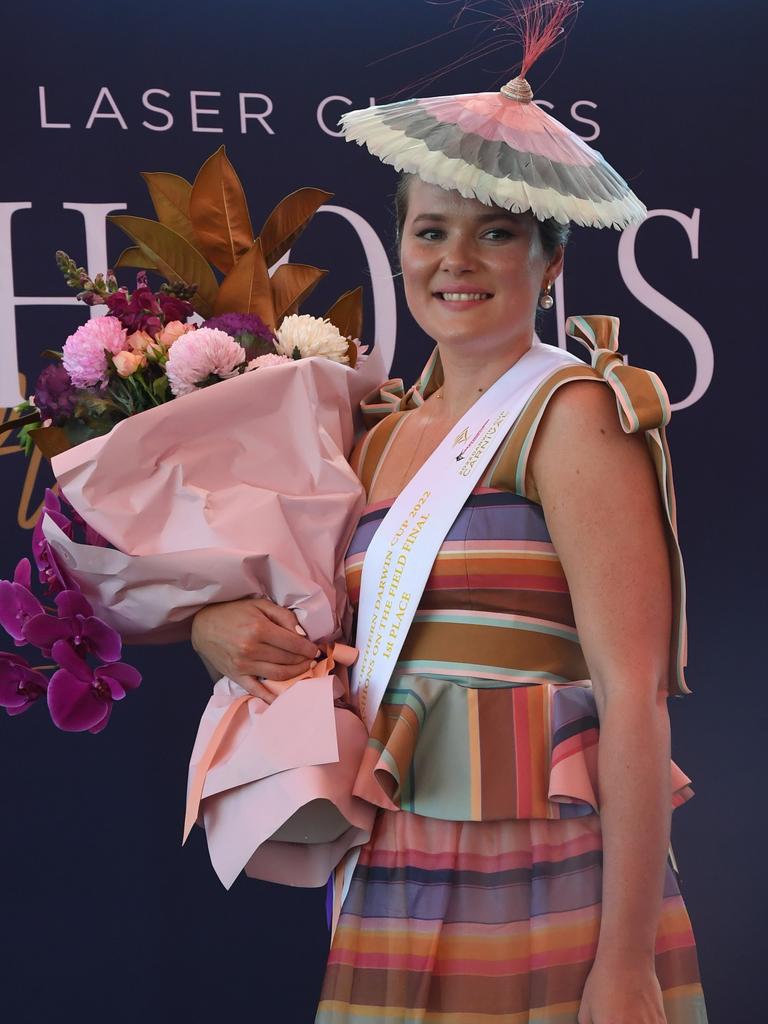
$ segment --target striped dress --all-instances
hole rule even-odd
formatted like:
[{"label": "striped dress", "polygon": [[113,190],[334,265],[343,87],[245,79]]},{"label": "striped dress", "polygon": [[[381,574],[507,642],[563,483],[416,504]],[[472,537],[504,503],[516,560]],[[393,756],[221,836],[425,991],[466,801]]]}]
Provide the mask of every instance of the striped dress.
[{"label": "striped dress", "polygon": [[[576,1024],[581,994],[595,954],[600,925],[602,849],[597,771],[598,717],[564,572],[549,536],[539,497],[525,467],[533,436],[551,395],[570,379],[598,380],[613,387],[625,429],[643,429],[654,460],[664,507],[674,593],[674,618],[669,661],[670,693],[689,693],[685,680],[685,592],[665,427],[670,411],[662,385],[650,372],[625,366],[617,350],[617,320],[593,317],[573,322],[572,333],[589,347],[593,366],[565,366],[546,379],[526,404],[481,483],[466,501],[440,549],[370,737],[354,792],[380,807],[372,837],[362,849],[333,939],[315,1024],[502,1024]],[[663,992],[668,1024],[706,1024],[694,939],[670,848],[656,947],[656,970]],[[378,466],[408,416],[442,381],[436,353],[406,396],[399,381],[389,382],[365,407],[373,427],[355,451],[354,464],[368,494]],[[379,503],[366,506],[346,556],[346,574],[351,603],[356,608],[365,551],[390,505]],[[670,800],[675,808],[693,796],[687,775],[670,763]]]}]

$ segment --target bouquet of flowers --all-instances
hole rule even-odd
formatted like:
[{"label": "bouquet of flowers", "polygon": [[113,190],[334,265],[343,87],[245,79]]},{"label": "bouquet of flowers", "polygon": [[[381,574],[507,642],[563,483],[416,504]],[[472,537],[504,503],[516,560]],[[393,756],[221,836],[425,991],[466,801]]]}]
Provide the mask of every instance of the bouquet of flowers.
[{"label": "bouquet of flowers", "polygon": [[[186,834],[195,820],[204,823],[213,865],[227,887],[245,866],[250,875],[301,885],[322,885],[345,851],[369,835],[374,809],[351,794],[351,784],[368,734],[348,705],[345,669],[356,653],[337,641],[349,625],[342,560],[365,496],[347,461],[356,433],[358,405],[386,376],[376,354],[361,346],[361,290],[345,294],[323,319],[299,314],[297,308],[325,271],[286,263],[269,273],[329,194],[316,189],[300,190],[278,204],[254,240],[241,185],[221,149],[206,162],[192,186],[173,175],[146,175],[160,222],[114,216],[136,243],[117,263],[141,269],[134,292],[119,287],[113,273],[92,279],[63,253],[58,264],[86,303],[107,305],[106,315],[90,319],[64,343],[60,363],[43,371],[32,401],[19,408],[16,422],[26,440],[50,456],[61,494],[92,535],[80,544],[63,510],[49,502],[37,534],[35,553],[42,578],[85,602],[106,628],[133,642],[160,643],[188,638],[193,615],[208,603],[260,594],[295,610],[308,636],[327,652],[317,669],[268,705],[225,678],[216,683],[191,759]],[[155,269],[168,279],[159,291],[150,290],[145,271]],[[99,699],[110,704],[119,692],[100,682]],[[31,637],[31,618],[20,626],[20,640]],[[193,310],[203,319],[199,326],[187,321]],[[224,275],[219,284],[208,260]]]}]

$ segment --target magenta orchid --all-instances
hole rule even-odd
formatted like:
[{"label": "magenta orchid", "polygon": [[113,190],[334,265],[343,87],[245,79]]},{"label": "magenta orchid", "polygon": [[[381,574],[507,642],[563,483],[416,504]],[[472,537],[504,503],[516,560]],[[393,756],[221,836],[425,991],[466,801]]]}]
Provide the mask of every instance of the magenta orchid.
[{"label": "magenta orchid", "polygon": [[[135,668],[120,661],[122,642],[119,634],[95,615],[91,604],[63,573],[42,530],[42,519],[46,514],[71,538],[75,527],[84,527],[88,544],[104,545],[108,542],[89,527],[72,508],[73,523],[64,513],[58,496],[50,489],[45,494],[43,510],[33,535],[33,553],[41,582],[51,591],[59,591],[54,598],[56,608],[45,607],[31,591],[32,569],[29,559],[22,559],[16,567],[13,579],[0,581],[0,624],[18,646],[35,645],[46,658],[53,657],[55,664],[33,666],[19,655],[0,651],[0,705],[10,715],[19,715],[46,694],[48,707],[54,724],[62,730],[100,732],[108,723],[114,701],[123,699],[128,691],[140,686],[142,676]],[[56,669],[50,679],[43,670]]]},{"label": "magenta orchid", "polygon": [[70,578],[56,557],[54,552],[43,531],[43,520],[46,515],[71,539],[75,539],[75,528],[84,534],[84,543],[93,546],[107,546],[108,542],[95,530],[86,523],[73,507],[68,505],[68,515],[63,512],[60,497],[52,489],[46,489],[42,512],[34,529],[32,539],[32,552],[38,571],[40,581],[46,588],[49,593],[54,594],[66,589],[75,589]]},{"label": "magenta orchid", "polygon": [[43,509],[34,528],[32,538],[32,552],[38,571],[40,583],[44,585],[49,593],[55,593],[67,589],[69,584],[58,563],[51,547],[43,532],[43,522],[46,515],[71,539],[73,534],[73,526],[70,520],[62,513],[59,498],[48,488],[45,493]]},{"label": "magenta orchid", "polygon": [[41,697],[45,695],[49,682],[48,678],[41,672],[31,666],[24,658],[7,652],[0,652],[0,707],[4,707],[9,715],[17,715],[27,710]]},{"label": "magenta orchid", "polygon": [[66,590],[56,595],[55,600],[58,611],[58,618],[44,612],[26,620],[23,629],[23,638],[41,649],[44,655],[50,656],[57,641],[63,641],[69,645],[75,654],[82,657],[90,653],[104,662],[116,662],[120,657],[122,642],[119,633],[94,616],[92,607],[81,592],[74,590]]},{"label": "magenta orchid", "polygon": [[134,667],[118,662],[92,668],[84,659],[78,656],[66,640],[58,640],[53,645],[52,655],[61,668],[52,675],[48,688],[48,705],[52,720],[57,727],[66,731],[86,731],[97,733],[105,729],[111,714],[114,701],[123,699],[127,691],[139,687],[141,680],[140,674]]},{"label": "magenta orchid", "polygon": [[24,646],[28,641],[24,634],[28,623],[33,619],[45,614],[45,610],[40,602],[29,589],[31,582],[31,566],[29,560],[25,558],[18,563],[15,571],[13,581],[0,580],[0,625],[12,638],[16,646]]}]

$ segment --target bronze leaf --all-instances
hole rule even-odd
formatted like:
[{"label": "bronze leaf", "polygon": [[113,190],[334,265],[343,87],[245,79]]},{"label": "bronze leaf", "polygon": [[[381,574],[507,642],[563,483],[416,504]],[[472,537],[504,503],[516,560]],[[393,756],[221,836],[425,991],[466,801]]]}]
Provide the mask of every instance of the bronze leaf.
[{"label": "bronze leaf", "polygon": [[222,145],[200,168],[191,191],[190,212],[194,233],[199,241],[201,251],[222,273],[228,274],[242,255],[252,247],[254,239],[246,198],[242,185]]},{"label": "bronze leaf", "polygon": [[0,434],[16,429],[19,429],[26,425],[41,421],[41,417],[40,412],[36,411],[13,419],[4,420],[0,425]]},{"label": "bronze leaf", "polygon": [[271,267],[279,260],[303,232],[318,209],[323,203],[332,198],[333,194],[317,188],[306,187],[293,192],[280,201],[269,215],[259,236],[261,240],[267,266]]},{"label": "bronze leaf", "polygon": [[343,294],[330,309],[325,316],[339,331],[345,337],[357,340],[361,340],[363,329],[363,286],[359,286]]},{"label": "bronze leaf", "polygon": [[130,268],[150,270],[155,270],[157,269],[152,261],[139,246],[133,246],[125,249],[120,255],[114,265],[114,269],[125,268]]},{"label": "bronze leaf", "polygon": [[258,238],[246,253],[242,255],[236,264],[223,280],[214,302],[214,316],[227,312],[254,313],[274,330],[276,322],[271,282]]},{"label": "bronze leaf", "polygon": [[175,174],[163,172],[142,172],[141,175],[146,184],[159,221],[179,234],[198,249],[200,245],[195,236],[190,215],[190,198],[193,186],[184,178]]},{"label": "bronze leaf", "polygon": [[279,266],[272,276],[271,283],[273,293],[276,322],[278,326],[284,317],[297,312],[299,306],[314,289],[321,279],[327,274],[327,270],[322,270],[308,265],[287,263]]},{"label": "bronze leaf", "polygon": [[30,437],[45,459],[51,460],[57,455],[70,449],[72,445],[64,428],[53,426],[39,428],[31,432]]}]

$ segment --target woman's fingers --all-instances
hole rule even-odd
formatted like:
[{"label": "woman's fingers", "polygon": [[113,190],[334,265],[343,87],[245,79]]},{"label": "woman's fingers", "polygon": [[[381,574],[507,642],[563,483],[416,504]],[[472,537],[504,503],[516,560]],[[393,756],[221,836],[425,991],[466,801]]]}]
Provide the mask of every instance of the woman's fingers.
[{"label": "woman's fingers", "polygon": [[311,645],[310,654],[306,655],[293,654],[278,647],[264,643],[255,645],[248,660],[288,666],[295,666],[308,661],[316,660],[318,653],[317,645]]},{"label": "woman's fingers", "polygon": [[236,678],[233,677],[233,681],[250,694],[263,700],[270,705],[274,700],[275,696],[262,682],[251,676],[239,676]]},{"label": "woman's fingers", "polygon": [[[264,598],[258,598],[253,600],[261,611],[276,624],[300,636],[306,636],[306,632],[300,627],[295,613],[290,609],[274,603]],[[295,628],[299,626],[299,631]]]},{"label": "woman's fingers", "polygon": [[[321,653],[317,646],[296,630],[297,621],[294,613],[265,599],[248,598],[232,602],[209,606],[197,614],[193,622],[192,640],[195,650],[215,671],[236,681],[259,676],[279,682],[284,682],[304,673]],[[261,687],[254,695],[262,696],[267,692]]]},{"label": "woman's fingers", "polygon": [[315,661],[306,659],[295,665],[282,665],[269,662],[256,661],[250,662],[245,668],[238,664],[235,670],[235,674],[230,676],[236,683],[240,677],[260,677],[280,683],[292,680],[308,671]]},{"label": "woman's fingers", "polygon": [[317,648],[307,637],[305,632],[299,625],[295,614],[289,609],[273,603],[265,599],[254,599],[254,603],[269,622],[261,625],[264,641],[271,644],[307,657],[314,657]]},{"label": "woman's fingers", "polygon": [[[293,673],[282,679],[274,676],[281,676],[284,670],[279,666],[273,666],[263,665],[264,669],[272,668],[272,672],[261,679],[257,679],[252,675],[246,675],[230,676],[229,678],[255,697],[260,697],[268,703],[278,697],[293,685],[291,681],[295,675],[300,676],[301,672]],[[311,661],[307,666],[311,665]]]}]

